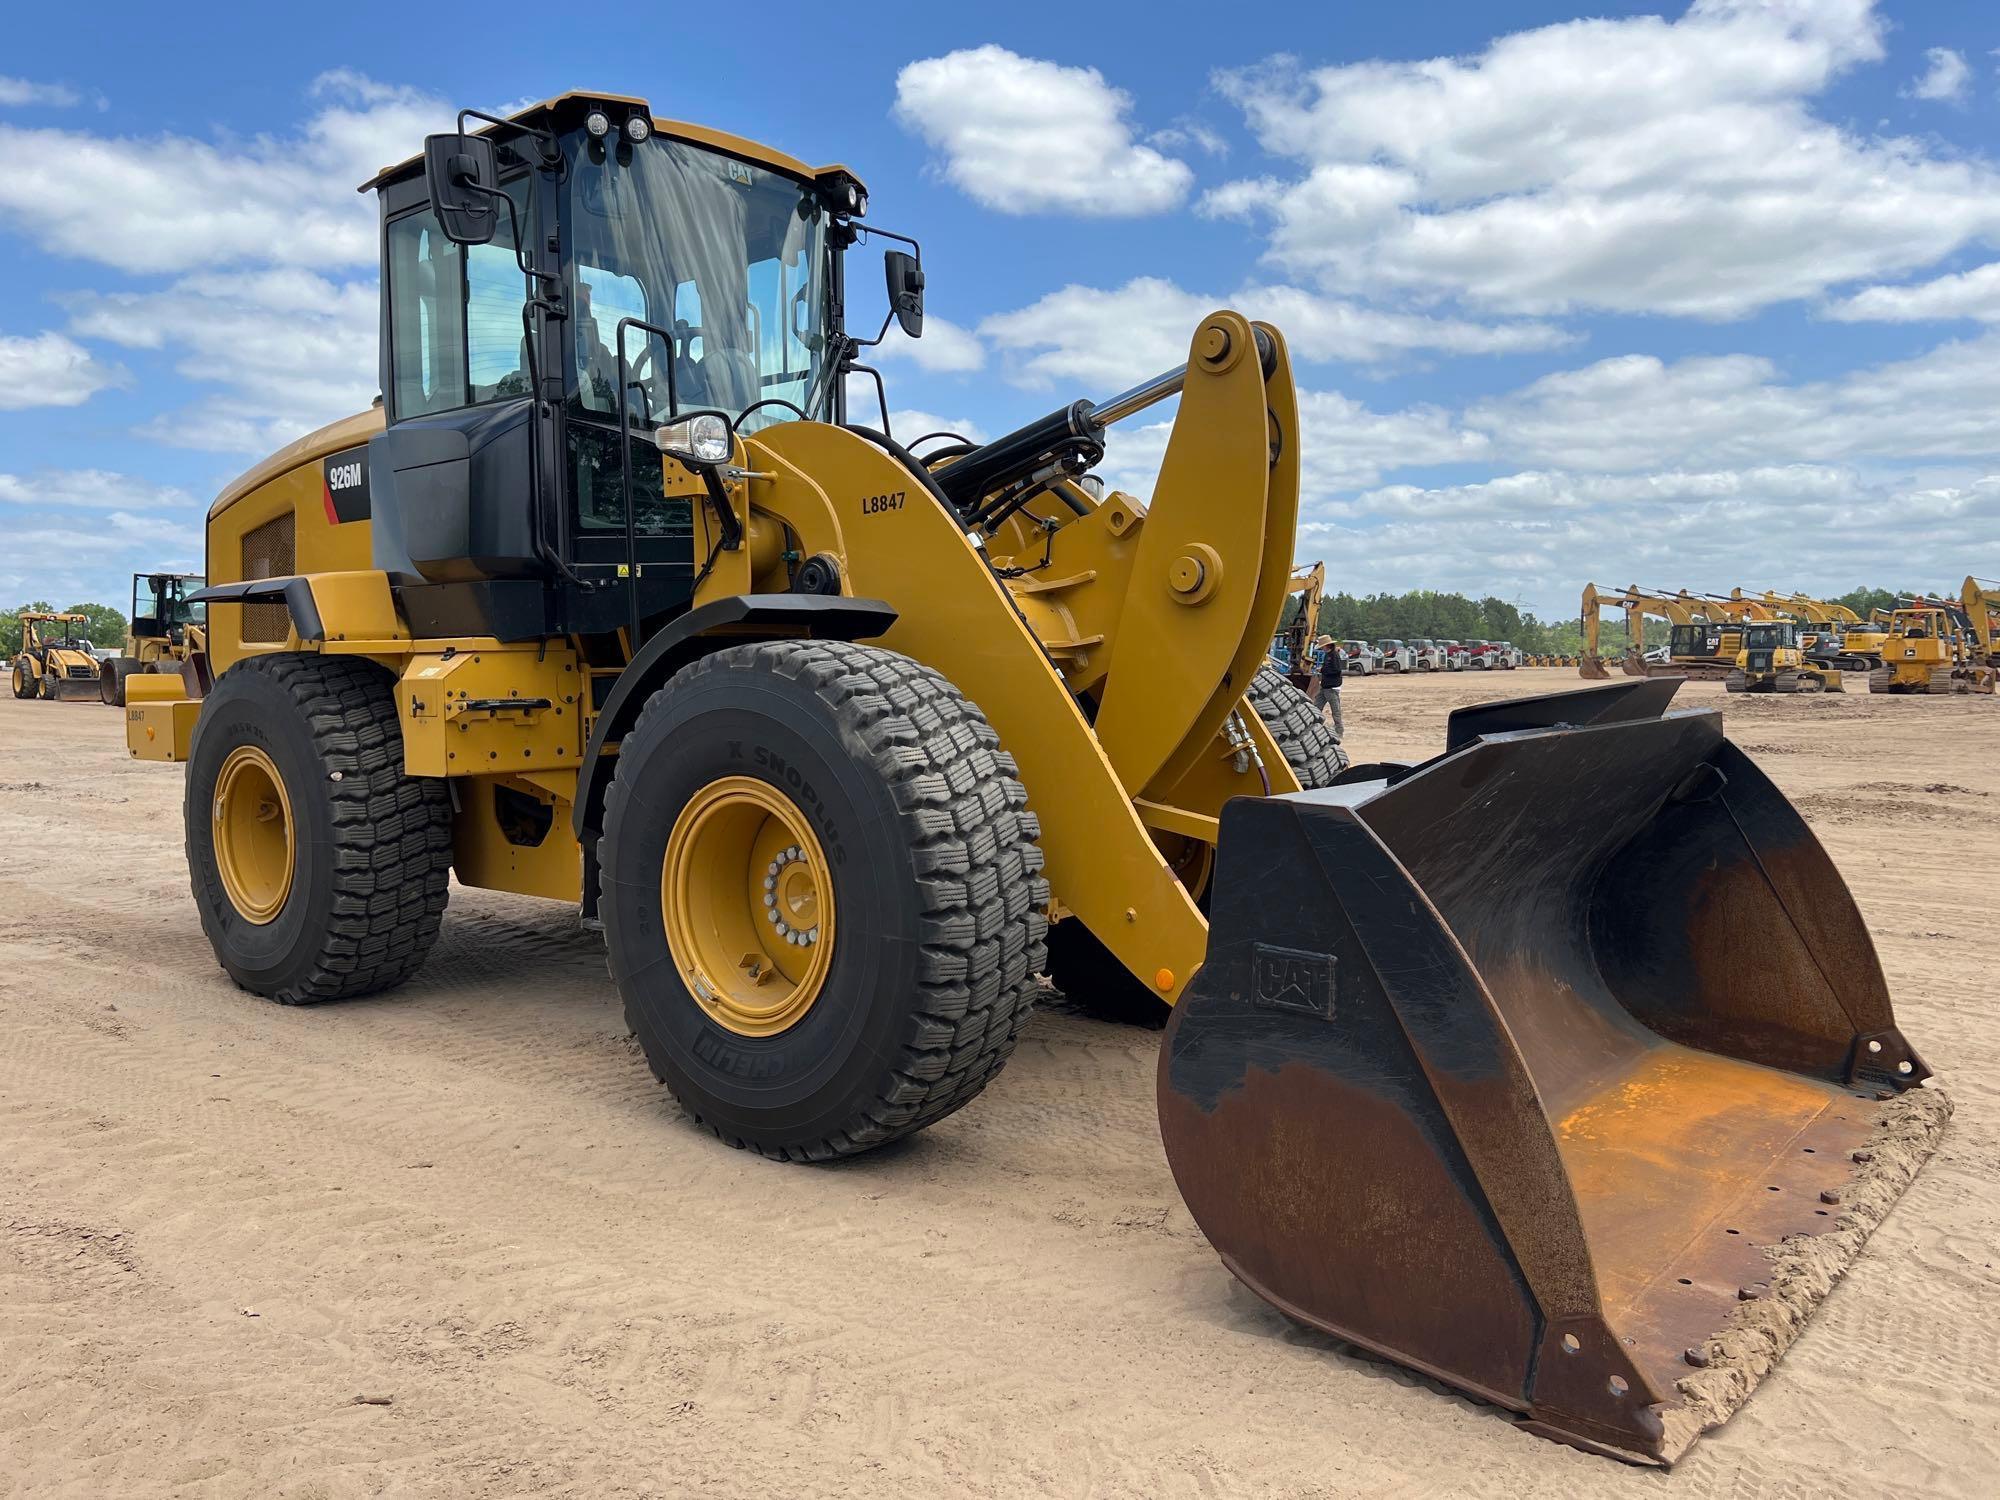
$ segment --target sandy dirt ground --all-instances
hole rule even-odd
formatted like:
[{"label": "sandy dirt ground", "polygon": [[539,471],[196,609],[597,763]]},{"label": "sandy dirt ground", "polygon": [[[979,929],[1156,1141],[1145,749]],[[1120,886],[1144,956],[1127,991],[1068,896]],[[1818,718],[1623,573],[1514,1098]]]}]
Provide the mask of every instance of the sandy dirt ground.
[{"label": "sandy dirt ground", "polygon": [[[1991,930],[2000,880],[2000,702],[1852,696],[1725,701],[1729,726],[1803,809],[1855,888],[1887,969],[1903,1027],[1959,1103],[1943,1147],[1773,1379],[1670,1474],[1629,1468],[1523,1435],[1504,1415],[1286,1323],[1226,1275],[1179,1202],[1153,1124],[1154,1035],[1047,1009],[986,1097],[910,1143],[829,1170],[774,1165],[730,1150],[682,1121],[627,1039],[599,943],[559,906],[455,888],[442,939],[423,974],[392,996],[316,1009],[285,1009],[237,992],[215,965],[190,905],[181,852],[181,771],[127,760],[115,712],[0,699],[0,1494],[82,1496],[1126,1496],[1993,1494],[2000,1467],[2000,1018]],[[1529,670],[1485,677],[1353,680],[1347,691],[1350,746],[1362,757],[1417,757],[1441,746],[1445,712],[1456,703],[1575,685],[1573,672]],[[1683,698],[1724,704],[1719,686],[1690,686]]]}]

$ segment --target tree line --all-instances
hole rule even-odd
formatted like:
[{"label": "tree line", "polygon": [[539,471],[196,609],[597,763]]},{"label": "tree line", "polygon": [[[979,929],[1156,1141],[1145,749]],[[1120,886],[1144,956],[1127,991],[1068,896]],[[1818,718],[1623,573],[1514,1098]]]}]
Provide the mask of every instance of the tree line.
[{"label": "tree line", "polygon": [[[1579,654],[1583,646],[1580,616],[1550,622],[1493,595],[1477,599],[1455,593],[1416,589],[1402,594],[1383,593],[1359,596],[1343,592],[1322,597],[1316,633],[1339,639],[1481,639],[1510,641],[1527,654]],[[1865,620],[1874,608],[1888,608],[1919,591],[1859,588],[1829,600],[1851,608]],[[1602,625],[1604,650],[1622,649],[1624,642],[1622,611],[1607,609]],[[1648,647],[1667,643],[1670,628],[1664,620],[1646,619],[1644,644]],[[1285,624],[1294,621],[1302,601],[1296,596],[1288,601]]]},{"label": "tree line", "polygon": [[59,612],[47,601],[34,601],[16,606],[0,615],[0,657],[10,658],[20,651],[23,633],[19,618],[20,611],[80,613],[88,617],[85,633],[92,644],[103,647],[117,647],[123,645],[128,621],[121,611],[109,606],[92,603],[71,604]]}]

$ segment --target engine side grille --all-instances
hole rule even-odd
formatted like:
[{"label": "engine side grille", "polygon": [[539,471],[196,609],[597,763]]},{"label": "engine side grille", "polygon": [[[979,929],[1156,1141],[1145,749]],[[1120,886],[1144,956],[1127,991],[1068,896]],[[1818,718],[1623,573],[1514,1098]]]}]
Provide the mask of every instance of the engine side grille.
[{"label": "engine side grille", "polygon": [[[295,517],[288,511],[245,534],[242,544],[242,576],[246,580],[292,576],[295,571]],[[283,603],[261,602],[242,605],[241,640],[245,643],[281,643],[287,638],[290,626],[289,612]]]}]

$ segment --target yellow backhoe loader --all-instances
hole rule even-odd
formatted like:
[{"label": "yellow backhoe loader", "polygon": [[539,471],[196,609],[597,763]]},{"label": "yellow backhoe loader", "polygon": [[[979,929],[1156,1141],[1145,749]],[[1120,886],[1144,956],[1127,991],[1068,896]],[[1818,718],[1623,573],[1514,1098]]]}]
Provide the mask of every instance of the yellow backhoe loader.
[{"label": "yellow backhoe loader", "polygon": [[13,697],[61,701],[95,700],[98,696],[98,663],[87,636],[88,618],[85,614],[23,610],[18,615],[23,641],[11,668]]},{"label": "yellow backhoe loader", "polygon": [[204,605],[187,601],[206,581],[198,574],[151,573],[132,576],[132,610],[122,653],[100,664],[100,697],[105,704],[122,707],[125,702],[125,680],[135,673],[193,674],[188,684],[191,697],[200,697],[206,690]]},{"label": "yellow backhoe loader", "polygon": [[1892,611],[1881,664],[1868,675],[1871,693],[1912,694],[1994,693],[1996,669],[1974,660],[1974,650],[1962,625],[1963,615],[1941,601],[1921,601]]},{"label": "yellow backhoe loader", "polygon": [[[1227,309],[1199,320],[1182,364],[1105,401],[1075,400],[1000,438],[915,452],[845,406],[873,330],[845,327],[856,245],[882,239],[890,317],[921,333],[923,274],[915,241],[871,225],[860,179],[609,95],[568,95],[501,120],[475,113],[372,182],[382,213],[384,406],[298,440],[224,490],[206,525],[211,692],[191,701],[165,675],[128,678],[127,743],[138,757],[186,762],[186,846],[199,921],[235,983],[287,1004],[374,994],[412,976],[437,937],[449,880],[566,901],[602,925],[611,974],[647,1060],[696,1122],[733,1145],[787,1161],[839,1158],[909,1135],[972,1103],[1009,1058],[1046,970],[1068,992],[1123,986],[1173,1008],[1158,1056],[1158,1111],[1168,1162],[1223,1262],[1286,1313],[1513,1410],[1536,1432],[1636,1462],[1668,1462],[1742,1400],[1931,1149],[1947,1107],[1901,1032],[1854,901],[1802,818],[1706,711],[1669,711],[1676,682],[1636,681],[1455,711],[1436,757],[1345,769],[1320,715],[1265,661],[1292,577],[1302,441],[1284,337]],[[1149,501],[1086,483],[1110,427],[1177,396],[1179,407]]]}]

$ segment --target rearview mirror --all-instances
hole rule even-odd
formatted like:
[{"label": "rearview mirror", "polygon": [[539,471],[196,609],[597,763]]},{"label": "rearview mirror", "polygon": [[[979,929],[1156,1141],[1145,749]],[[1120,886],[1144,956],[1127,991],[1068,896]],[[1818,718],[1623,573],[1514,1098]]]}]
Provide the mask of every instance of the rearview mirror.
[{"label": "rearview mirror", "polygon": [[922,337],[925,275],[915,257],[907,252],[892,249],[885,252],[884,261],[889,305],[902,331],[911,338]]},{"label": "rearview mirror", "polygon": [[425,176],[431,204],[445,238],[459,245],[487,244],[493,239],[497,228],[498,171],[495,146],[490,136],[442,134],[425,138]]}]

